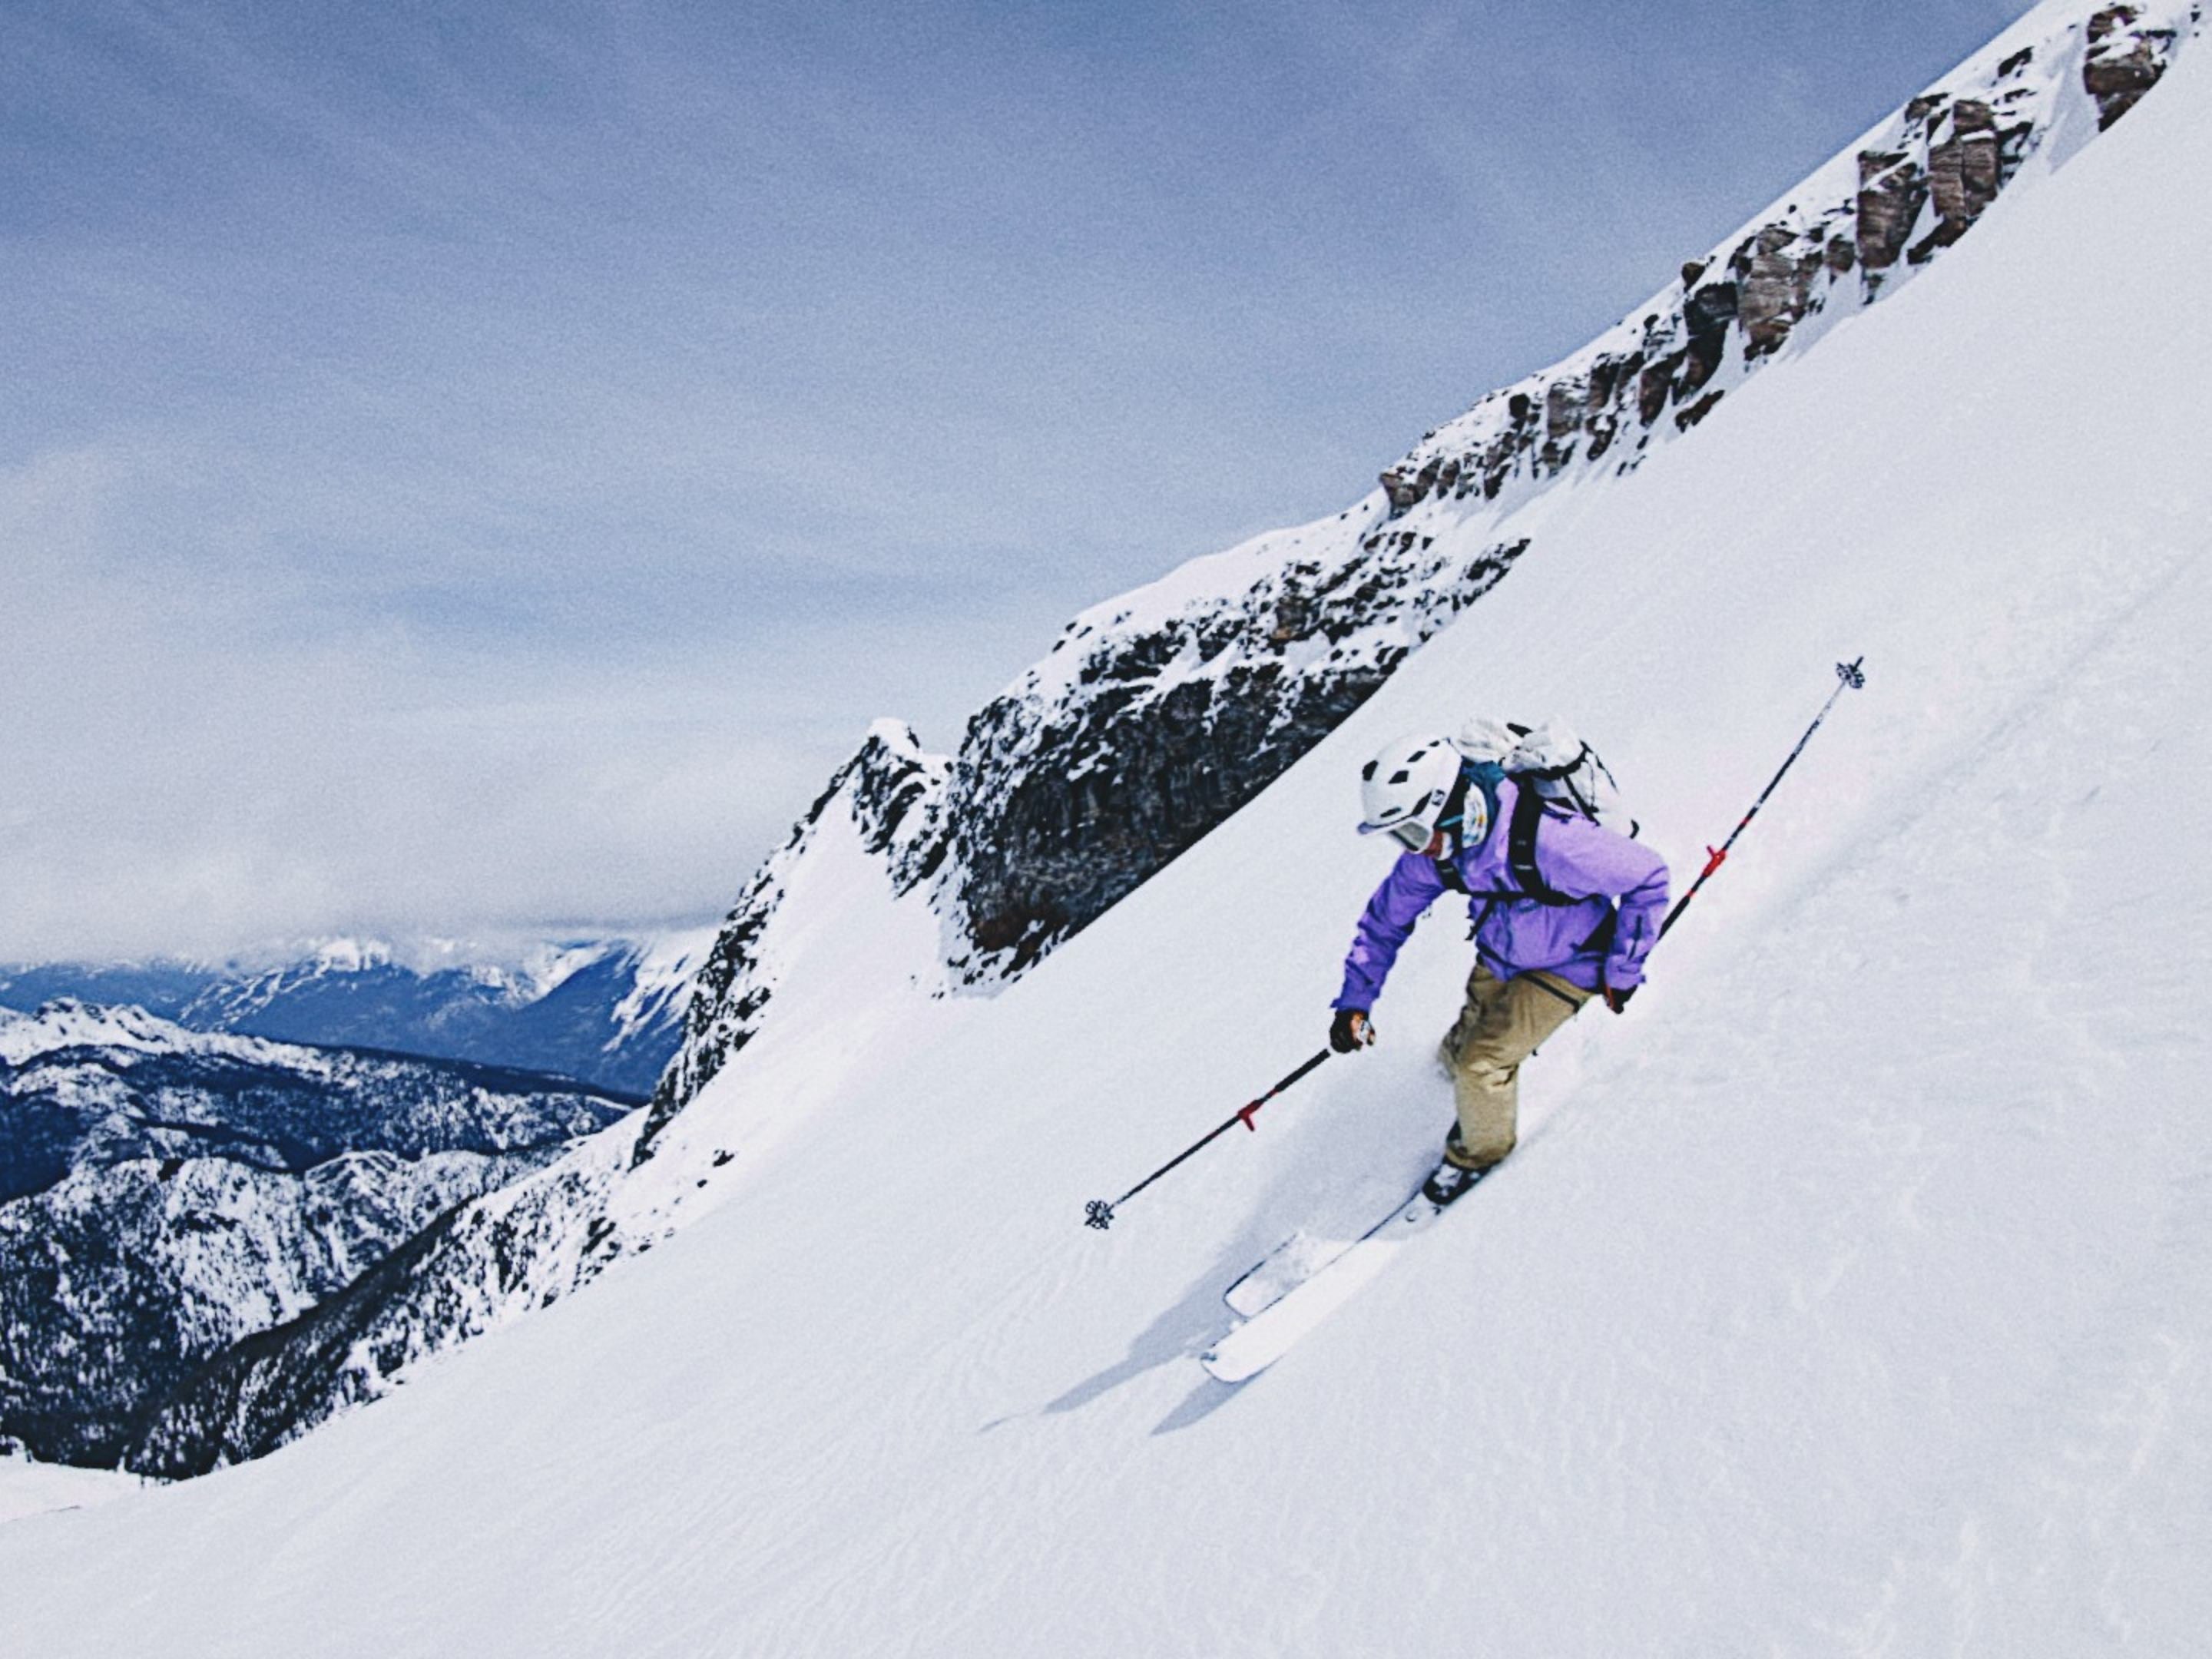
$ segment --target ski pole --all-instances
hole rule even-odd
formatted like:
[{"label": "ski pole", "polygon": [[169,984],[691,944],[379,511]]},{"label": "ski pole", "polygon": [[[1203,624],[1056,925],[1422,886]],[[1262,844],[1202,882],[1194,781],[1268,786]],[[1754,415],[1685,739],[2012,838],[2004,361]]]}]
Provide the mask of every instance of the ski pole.
[{"label": "ski pole", "polygon": [[1776,774],[1719,848],[1708,848],[1708,860],[1695,881],[1662,920],[1658,936],[1662,939],[1707,881],[1722,866],[1736,841],[1756,816],[1825,720],[1844,689],[1861,689],[1864,684],[1863,656],[1850,663],[1836,665],[1839,684]]},{"label": "ski pole", "polygon": [[1330,1057],[1332,1050],[1324,1047],[1262,1095],[1231,1115],[1227,1120],[1115,1200],[1092,1200],[1086,1206],[1085,1224],[1103,1231],[1112,1224],[1115,1210],[1239,1123],[1256,1133],[1255,1115],[1264,1104],[1297,1083]]}]

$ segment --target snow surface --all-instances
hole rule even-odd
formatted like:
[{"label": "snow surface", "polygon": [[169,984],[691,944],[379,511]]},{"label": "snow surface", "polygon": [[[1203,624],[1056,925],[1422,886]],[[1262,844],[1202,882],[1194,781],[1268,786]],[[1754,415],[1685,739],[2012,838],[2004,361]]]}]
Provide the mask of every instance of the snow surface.
[{"label": "snow surface", "polygon": [[27,1516],[66,1509],[88,1507],[144,1489],[149,1483],[132,1474],[36,1462],[19,1455],[0,1453],[0,1525]]},{"label": "snow surface", "polygon": [[[1787,374],[1760,375],[1643,471],[1532,501],[1543,550],[1418,655],[1350,722],[1249,807],[994,1001],[930,1001],[885,984],[769,1033],[671,1129],[700,1133],[732,1097],[793,1103],[698,1223],[579,1295],[422,1370],[396,1395],[253,1466],[0,1530],[0,1646],[27,1653],[617,1654],[2196,1653],[2212,1612],[2212,1130],[2197,964],[2212,915],[2200,858],[2212,763],[2199,641],[2212,605],[2212,54],[2184,52],[2157,92],[2049,179],[2007,193],[1972,235],[1885,305],[1841,323]],[[1348,928],[1383,855],[1352,836],[1356,763],[1391,734],[1481,711],[1565,712],[1596,741],[1678,871],[1732,823],[1829,690],[1829,663],[1864,651],[1869,670],[1616,1020],[1586,1014],[1528,1069],[1522,1151],[1441,1228],[1265,1376],[1238,1389],[1205,1378],[1193,1358],[1227,1328],[1222,1287],[1291,1229],[1378,1213],[1424,1169],[1449,1109],[1430,1055],[1466,967],[1460,926],[1439,914],[1415,939],[1377,1012],[1384,1046],[1334,1063],[1094,1232],[1080,1219],[1316,1047]]]}]

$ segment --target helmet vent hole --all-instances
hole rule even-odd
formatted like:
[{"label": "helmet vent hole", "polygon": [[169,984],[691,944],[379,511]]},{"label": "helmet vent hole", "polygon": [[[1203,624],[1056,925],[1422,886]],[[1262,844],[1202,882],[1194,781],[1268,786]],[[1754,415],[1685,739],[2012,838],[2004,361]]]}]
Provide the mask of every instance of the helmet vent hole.
[{"label": "helmet vent hole", "polygon": [[1407,769],[1401,769],[1392,775],[1389,781],[1389,784],[1395,785],[1407,781],[1410,775]]}]

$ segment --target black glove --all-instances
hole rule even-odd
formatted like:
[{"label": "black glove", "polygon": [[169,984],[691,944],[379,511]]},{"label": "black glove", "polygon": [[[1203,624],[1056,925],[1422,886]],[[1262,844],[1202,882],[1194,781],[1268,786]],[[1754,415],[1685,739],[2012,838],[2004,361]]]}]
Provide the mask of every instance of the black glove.
[{"label": "black glove", "polygon": [[1340,1008],[1335,1014],[1330,1028],[1329,1041],[1332,1049],[1340,1054],[1346,1054],[1373,1042],[1374,1030],[1365,1009]]},{"label": "black glove", "polygon": [[1625,988],[1607,988],[1604,992],[1605,1003],[1610,1011],[1617,1015],[1624,1012],[1628,1002],[1638,988],[1635,985]]}]

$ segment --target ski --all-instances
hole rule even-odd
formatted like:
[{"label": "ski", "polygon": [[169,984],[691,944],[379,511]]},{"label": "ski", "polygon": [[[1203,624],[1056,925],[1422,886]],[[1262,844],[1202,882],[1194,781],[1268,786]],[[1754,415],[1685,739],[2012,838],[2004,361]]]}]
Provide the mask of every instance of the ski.
[{"label": "ski", "polygon": [[1358,1242],[1358,1238],[1318,1236],[1302,1230],[1291,1236],[1230,1285],[1223,1294],[1224,1302],[1239,1318],[1253,1318],[1328,1266]]},{"label": "ski", "polygon": [[1241,1382],[1258,1375],[1382,1273],[1403,1244],[1443,1214],[1437,1205],[1418,1192],[1354,1241],[1317,1240],[1302,1233],[1294,1236],[1231,1285],[1224,1297],[1232,1310],[1246,1316],[1200,1358],[1208,1374],[1224,1382]]}]

